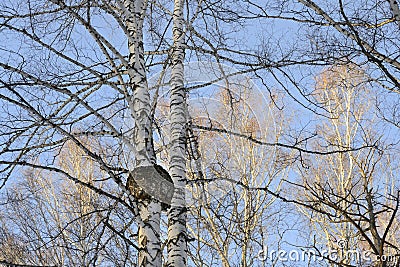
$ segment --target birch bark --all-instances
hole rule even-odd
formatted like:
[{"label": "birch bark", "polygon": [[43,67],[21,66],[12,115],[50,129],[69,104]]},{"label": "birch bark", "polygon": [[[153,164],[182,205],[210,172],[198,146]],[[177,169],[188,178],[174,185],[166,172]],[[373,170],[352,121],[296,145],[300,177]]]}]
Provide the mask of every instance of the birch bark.
[{"label": "birch bark", "polygon": [[171,87],[170,106],[171,128],[171,142],[172,144],[170,152],[170,172],[174,183],[175,189],[170,209],[168,213],[168,243],[167,241],[168,257],[167,266],[176,267],[187,266],[187,245],[186,212],[185,197],[186,175],[186,136],[187,112],[186,95],[184,85],[184,71],[183,62],[185,54],[184,45],[183,0],[174,0],[173,23],[173,51],[172,56]]},{"label": "birch bark", "polygon": [[[135,148],[135,167],[148,166],[153,166],[156,161],[152,138],[151,107],[149,91],[147,82],[144,56],[143,37],[143,26],[147,5],[147,0],[124,0],[124,7],[127,29],[129,34],[128,38],[129,58],[129,67],[128,71],[130,80],[130,85],[131,91],[127,97],[132,111],[132,115],[135,121],[133,139],[132,141]],[[139,226],[138,239],[139,252],[138,257],[138,267],[153,266],[162,267],[160,232],[160,221],[161,207],[159,202],[152,199],[146,199],[138,201],[138,205],[140,217],[143,222],[143,226]]]}]

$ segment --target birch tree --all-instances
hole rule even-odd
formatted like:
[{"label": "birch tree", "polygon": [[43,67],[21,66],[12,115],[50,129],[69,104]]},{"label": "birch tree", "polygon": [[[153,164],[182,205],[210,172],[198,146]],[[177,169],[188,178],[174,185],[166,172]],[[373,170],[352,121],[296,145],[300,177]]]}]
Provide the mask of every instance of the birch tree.
[{"label": "birch tree", "polygon": [[[153,144],[152,127],[150,96],[147,82],[144,55],[143,27],[148,1],[134,1],[128,0],[124,2],[124,20],[128,34],[128,39],[129,53],[128,57],[129,63],[128,67],[129,79],[129,93],[130,97],[129,101],[135,121],[133,136],[133,143],[135,151],[135,167],[149,166],[153,167],[156,161]],[[150,198],[138,202],[139,214],[144,225],[140,226],[138,236],[139,249],[138,262],[138,266],[162,266],[160,232],[161,204],[156,200]]]},{"label": "birch tree", "polygon": [[[196,164],[189,164],[189,193],[194,199],[189,205],[189,221],[188,228],[190,236],[194,237],[190,245],[190,258],[194,266],[211,266],[215,264],[222,266],[259,266],[258,254],[268,245],[278,247],[282,239],[279,235],[286,230],[278,219],[284,217],[289,213],[278,211],[284,207],[277,199],[256,188],[267,187],[275,190],[279,187],[281,180],[286,177],[291,155],[280,149],[270,148],[266,149],[253,143],[249,140],[227,134],[196,130],[195,134],[202,166],[202,175],[199,174]],[[231,79],[217,90],[212,97],[212,102],[208,104],[208,117],[204,117],[205,112],[200,105],[196,108],[192,108],[191,116],[194,125],[216,125],[220,128],[229,130],[259,138],[273,138],[278,139],[284,132],[290,120],[285,120],[283,113],[270,102],[268,114],[258,113],[257,106],[265,106],[263,95],[255,88],[245,82],[246,77],[240,77],[238,83]],[[189,151],[189,158],[195,157],[194,146]],[[205,98],[203,102],[209,102],[210,98]],[[213,148],[208,147],[210,143],[214,144]],[[276,95],[277,102],[282,100]],[[202,255],[211,255],[206,258]],[[199,186],[203,183],[204,187]]]},{"label": "birch tree", "polygon": [[[319,118],[329,116],[329,111],[312,94],[312,79],[322,66],[351,61],[357,65],[364,63],[376,87],[397,91],[398,75],[397,49],[398,9],[395,2],[378,1],[374,10],[358,14],[358,8],[338,0],[337,5],[307,1],[275,1],[262,4],[252,1],[174,1],[120,0],[106,1],[23,0],[0,2],[0,50],[0,121],[2,127],[0,133],[0,188],[5,188],[27,167],[60,175],[120,205],[126,212],[126,224],[113,229],[130,247],[138,250],[137,266],[162,266],[164,260],[168,266],[186,266],[189,235],[186,226],[187,214],[184,189],[188,176],[186,170],[186,145],[193,146],[187,132],[200,131],[222,134],[251,142],[259,149],[279,148],[284,158],[291,162],[298,161],[306,166],[306,155],[344,154],[351,151],[377,146],[373,143],[347,144],[339,147],[329,143],[322,147],[310,146],[321,137],[315,123],[306,120],[314,113]],[[294,105],[302,115],[280,136],[256,136],[252,131],[241,132],[191,120],[188,108],[199,95],[208,95],[214,84],[245,73],[255,80],[279,110],[289,110]],[[66,168],[56,164],[59,149],[68,142],[73,142],[105,177],[88,182]],[[209,69],[202,74],[218,73],[193,84],[186,83],[189,72],[182,67],[184,62],[216,63],[217,67]],[[162,174],[173,177],[174,195],[170,203],[154,191],[162,188],[159,174],[160,167]],[[164,87],[168,87],[170,120],[158,117],[156,113]],[[168,238],[161,236],[162,230],[162,204],[171,204],[168,214]],[[96,150],[81,141],[86,135],[99,141]],[[279,25],[283,21],[291,21],[294,30],[286,34]],[[227,86],[227,103],[233,107],[235,100],[232,87]],[[282,104],[274,101],[276,90],[289,96]],[[257,189],[279,198],[279,194],[267,187]],[[161,73],[157,83],[149,85],[149,79],[156,73]],[[167,164],[161,164],[160,153],[166,153],[170,158]],[[365,13],[376,19],[364,22],[360,16]],[[138,198],[135,192],[141,191],[146,198]],[[389,120],[396,125],[397,113]],[[162,243],[166,239],[167,252],[163,251]],[[207,119],[210,110],[206,110],[202,117]],[[161,145],[156,151],[153,146],[158,141]],[[139,227],[138,236],[130,234]],[[105,180],[110,187],[100,187]],[[247,188],[245,183],[234,186]],[[267,109],[262,103],[259,109]]]},{"label": "birch tree", "polygon": [[[135,229],[127,228],[132,222],[126,224],[123,214],[126,210],[115,201],[108,204],[109,200],[82,185],[49,172],[28,169],[18,181],[12,183],[2,195],[1,199],[2,207],[0,214],[2,223],[1,254],[0,259],[2,264],[13,264],[47,266],[70,266],[135,265],[136,248],[130,245],[129,240],[117,235],[118,231],[127,231],[127,236],[135,234]],[[86,183],[92,184],[103,176],[102,172],[94,167],[94,163],[90,158],[82,157],[82,151],[73,142],[67,142],[60,150],[57,165],[62,167],[71,174],[74,174]],[[80,140],[89,147],[94,147],[96,142],[88,140]],[[108,188],[107,181],[98,186],[103,189]],[[15,254],[16,250],[21,252]]]},{"label": "birch tree", "polygon": [[[301,169],[300,174],[303,181],[299,186],[302,190],[298,199],[303,205],[298,205],[299,209],[308,219],[315,237],[308,240],[317,252],[328,246],[331,250],[342,251],[336,259],[330,258],[326,255],[326,260],[333,266],[354,266],[371,264],[371,266],[395,266],[397,258],[388,255],[397,255],[399,248],[391,237],[398,235],[398,217],[399,195],[397,179],[392,180],[398,168],[391,162],[393,158],[391,145],[380,145],[386,149],[380,150],[373,148],[345,154],[330,155],[313,159],[309,169]],[[373,94],[367,83],[367,78],[362,70],[353,65],[334,66],[326,70],[317,78],[315,94],[331,113],[332,117],[320,125],[320,130],[325,138],[318,146],[326,142],[341,146],[351,143],[362,142],[366,140],[375,140],[383,143],[382,137],[375,129],[379,128],[379,122],[372,111],[374,106],[371,100]],[[358,256],[346,253],[349,251],[358,251]],[[366,251],[370,251],[370,259],[365,258]]]},{"label": "birch tree", "polygon": [[186,94],[184,86],[184,73],[183,66],[185,54],[184,45],[184,23],[183,16],[184,0],[175,0],[173,14],[173,42],[171,74],[171,87],[170,108],[171,132],[170,169],[171,174],[175,188],[174,194],[171,203],[171,207],[168,212],[168,259],[167,266],[175,266],[180,267],[187,266],[187,236],[186,223],[187,219],[185,198],[186,180],[186,141],[187,113]]},{"label": "birch tree", "polygon": [[[16,56],[15,61],[2,57],[2,69],[14,76],[6,81],[3,75],[2,99],[7,106],[19,113],[20,125],[9,126],[14,130],[4,132],[3,137],[10,140],[2,144],[3,186],[17,166],[26,166],[55,172],[64,175],[102,195],[108,196],[129,208],[140,227],[138,238],[139,253],[138,262],[139,266],[161,266],[161,246],[159,232],[160,202],[152,200],[138,203],[138,207],[128,204],[137,202],[125,188],[123,173],[136,167],[151,165],[155,163],[155,155],[152,146],[152,137],[149,90],[147,86],[143,42],[143,27],[148,1],[130,1],[110,3],[93,2],[83,3],[67,3],[63,1],[41,1],[16,6],[4,2],[3,9],[11,10],[2,14],[4,30],[21,36],[20,57],[11,49],[4,48],[11,57]],[[118,188],[115,194],[88,183],[63,168],[51,165],[52,149],[66,142],[71,140],[96,162],[97,166],[105,171]],[[83,135],[94,135],[105,140],[112,138],[117,142],[98,153],[87,147],[77,137]],[[115,34],[126,37],[128,52],[126,57],[117,47],[116,39],[106,39],[105,35]],[[109,32],[104,32],[95,24],[102,20],[115,24]],[[38,153],[45,158],[45,162],[33,163],[30,159]],[[75,34],[84,34],[87,46],[81,46]],[[37,47],[41,51],[36,55],[30,53],[31,47]],[[131,118],[123,119],[127,115],[132,117],[134,125],[130,128]],[[113,145],[119,152],[112,152]],[[125,200],[119,193],[126,193]],[[29,94],[32,87],[35,93]],[[41,70],[36,71],[35,64]],[[5,112],[11,116],[14,112]],[[83,125],[77,130],[77,124]],[[96,57],[101,58],[96,64]]]}]

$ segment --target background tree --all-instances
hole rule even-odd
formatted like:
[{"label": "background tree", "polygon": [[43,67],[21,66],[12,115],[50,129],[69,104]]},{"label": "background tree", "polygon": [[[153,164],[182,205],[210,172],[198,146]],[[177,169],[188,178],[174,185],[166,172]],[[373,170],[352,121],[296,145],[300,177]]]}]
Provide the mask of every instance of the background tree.
[{"label": "background tree", "polygon": [[[307,169],[300,168],[299,172],[302,182],[294,187],[295,191],[302,190],[296,201],[303,203],[298,207],[310,223],[312,236],[309,245],[319,251],[327,247],[333,249],[344,252],[338,259],[332,260],[332,266],[370,266],[368,260],[361,257],[366,250],[371,251],[372,266],[393,266],[396,262],[393,258],[386,261],[376,260],[389,255],[398,255],[397,239],[392,237],[398,236],[398,208],[399,202],[398,179],[394,178],[398,167],[392,164],[393,151],[390,145],[385,144],[385,140],[377,130],[380,126],[373,108],[374,95],[368,83],[368,78],[363,70],[354,65],[328,67],[317,79],[315,93],[319,102],[324,104],[332,116],[321,123],[319,129],[324,139],[314,145],[323,146],[329,144],[339,147],[351,146],[357,143],[375,142],[380,144],[381,149],[373,148],[350,152],[345,154],[333,154],[325,156],[319,156],[309,160],[311,166]],[[346,251],[356,251],[360,253],[357,258],[355,254],[346,255]]]},{"label": "background tree", "polygon": [[[136,252],[129,239],[124,237],[122,233],[126,233],[127,236],[136,235],[136,231],[129,227],[134,221],[126,222],[126,209],[114,201],[112,202],[84,186],[46,171],[31,169],[26,171],[20,179],[9,186],[2,196],[3,208],[1,212],[3,235],[0,243],[2,248],[1,260],[8,263],[47,266],[67,266],[134,265],[133,256]],[[92,184],[97,180],[101,181],[105,174],[95,167],[94,161],[87,157],[83,157],[83,151],[72,142],[67,142],[60,150],[57,159],[57,166],[62,166],[65,171],[80,178],[85,183]],[[98,145],[94,141],[86,138],[80,142],[92,148]],[[99,188],[104,189],[110,185],[107,181],[99,182]],[[20,250],[21,254],[14,252]]]}]

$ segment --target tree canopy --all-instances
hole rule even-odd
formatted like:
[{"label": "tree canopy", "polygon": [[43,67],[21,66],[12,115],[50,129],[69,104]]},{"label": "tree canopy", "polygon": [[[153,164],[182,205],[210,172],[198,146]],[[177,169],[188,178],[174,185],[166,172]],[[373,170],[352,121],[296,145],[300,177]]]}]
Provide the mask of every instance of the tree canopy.
[{"label": "tree canopy", "polygon": [[[268,253],[274,251],[312,252],[322,259],[309,264],[324,266],[399,266],[399,188],[398,167],[400,118],[399,105],[400,8],[395,0],[330,1],[302,0],[242,1],[84,0],[5,0],[0,3],[0,176],[0,264],[22,266],[304,266],[312,260],[286,260]],[[369,252],[368,257],[344,257],[347,251]],[[334,258],[323,250],[342,252]]]}]

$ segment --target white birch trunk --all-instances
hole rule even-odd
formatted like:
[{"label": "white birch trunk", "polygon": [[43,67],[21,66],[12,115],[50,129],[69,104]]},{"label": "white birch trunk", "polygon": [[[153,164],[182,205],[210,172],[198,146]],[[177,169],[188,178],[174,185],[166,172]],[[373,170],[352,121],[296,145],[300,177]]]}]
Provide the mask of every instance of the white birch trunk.
[{"label": "white birch trunk", "polygon": [[[128,100],[132,108],[132,114],[135,120],[133,142],[135,149],[135,166],[153,166],[156,160],[152,141],[151,110],[150,97],[148,89],[146,74],[144,55],[143,38],[143,23],[147,4],[147,0],[124,0],[124,10],[129,38],[128,42],[129,50],[129,68],[130,86],[132,90]],[[138,202],[139,213],[144,225],[139,227],[138,240],[139,251],[137,267],[153,266],[162,267],[160,232],[160,223],[161,207],[159,202],[151,199],[147,199]]]},{"label": "white birch trunk", "polygon": [[168,213],[168,243],[167,241],[168,257],[167,266],[172,267],[180,267],[187,266],[187,243],[186,214],[185,192],[186,180],[186,132],[187,116],[186,95],[184,87],[184,71],[183,67],[184,53],[183,7],[183,0],[174,0],[173,25],[173,42],[174,40],[172,59],[171,84],[170,110],[171,122],[171,142],[172,144],[170,152],[170,173],[174,183],[175,190],[170,209]]}]

